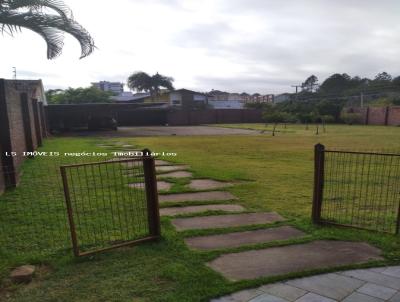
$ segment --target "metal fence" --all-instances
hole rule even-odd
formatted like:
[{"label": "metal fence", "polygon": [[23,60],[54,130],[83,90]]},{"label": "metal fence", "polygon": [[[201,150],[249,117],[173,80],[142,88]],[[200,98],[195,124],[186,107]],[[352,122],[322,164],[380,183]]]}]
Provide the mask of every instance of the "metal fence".
[{"label": "metal fence", "polygon": [[325,223],[398,234],[400,225],[400,154],[342,151],[326,150],[323,145],[317,144],[315,148],[315,174],[313,208],[312,216],[315,223]]},{"label": "metal fence", "polygon": [[[76,163],[76,161],[62,159],[44,160],[37,158],[26,161],[17,173],[20,177],[20,182],[17,188],[9,190],[0,197],[0,253],[27,254],[50,254],[64,250],[69,252],[72,245],[75,256],[79,256],[120,246],[157,238],[160,234],[159,225],[158,206],[154,158],[145,156],[131,159],[110,159],[92,163]],[[15,173],[6,169],[5,175]]]}]

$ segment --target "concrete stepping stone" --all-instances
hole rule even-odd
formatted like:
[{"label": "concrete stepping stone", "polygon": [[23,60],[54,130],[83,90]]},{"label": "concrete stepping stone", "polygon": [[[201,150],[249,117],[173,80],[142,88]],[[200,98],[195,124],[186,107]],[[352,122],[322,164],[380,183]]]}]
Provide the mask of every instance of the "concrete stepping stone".
[{"label": "concrete stepping stone", "polygon": [[175,172],[167,173],[158,175],[157,177],[160,178],[168,178],[166,177],[173,178],[189,178],[193,177],[193,174],[191,172],[183,171],[177,171]]},{"label": "concrete stepping stone", "polygon": [[207,236],[195,237],[184,239],[187,245],[192,248],[202,250],[207,250],[237,247],[245,245],[270,242],[280,240],[285,240],[302,237],[306,234],[299,230],[289,226],[284,226],[282,227],[249,231],[232,233]]},{"label": "concrete stepping stone", "polygon": [[155,165],[158,166],[167,166],[174,165],[174,163],[169,162],[162,160],[156,159],[155,161]]},{"label": "concrete stepping stone", "polygon": [[189,166],[185,165],[175,165],[173,166],[160,166],[156,167],[156,172],[158,173],[179,171],[181,170],[185,170],[189,168]]},{"label": "concrete stepping stone", "polygon": [[255,279],[261,277],[269,277],[310,270],[336,267],[345,265],[365,263],[374,260],[383,260],[380,250],[366,243],[358,242],[335,241],[321,240],[303,244],[299,244],[258,250],[254,250],[238,253],[232,253],[223,255],[206,264],[232,281]]},{"label": "concrete stepping stone", "polygon": [[[172,185],[171,183],[163,181],[157,181],[157,187],[158,191],[168,191],[171,189]],[[140,189],[145,189],[145,187],[144,183],[134,183],[127,185],[131,188]]]},{"label": "concrete stepping stone", "polygon": [[165,202],[174,202],[197,201],[210,201],[233,200],[238,198],[228,192],[220,191],[213,191],[211,192],[186,193],[173,194],[163,195],[159,196],[159,201],[160,203]]},{"label": "concrete stepping stone", "polygon": [[251,225],[272,223],[286,220],[278,214],[273,212],[270,213],[256,213],[244,214],[224,215],[204,216],[200,217],[184,218],[178,218],[173,220],[172,223],[176,228],[176,229],[180,231],[184,230],[197,229],[224,228]]},{"label": "concrete stepping stone", "polygon": [[182,214],[187,214],[203,212],[208,211],[215,211],[236,212],[240,212],[245,210],[242,206],[238,205],[227,205],[223,204],[221,205],[204,205],[194,206],[180,207],[176,207],[164,208],[160,209],[160,215],[163,216],[172,216]]},{"label": "concrete stepping stone", "polygon": [[190,189],[199,190],[218,189],[232,186],[232,184],[230,183],[217,181],[209,179],[197,179],[191,181],[188,186]]}]

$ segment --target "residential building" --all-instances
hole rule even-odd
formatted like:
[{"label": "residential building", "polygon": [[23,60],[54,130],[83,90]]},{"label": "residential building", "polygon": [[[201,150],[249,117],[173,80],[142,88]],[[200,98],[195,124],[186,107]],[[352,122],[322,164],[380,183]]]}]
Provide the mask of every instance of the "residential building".
[{"label": "residential building", "polygon": [[138,93],[134,94],[131,92],[122,92],[121,94],[114,96],[111,97],[112,100],[116,103],[124,104],[133,103],[141,103],[145,102],[145,100],[150,98],[150,93]]},{"label": "residential building", "polygon": [[219,101],[212,100],[214,101],[209,100],[208,103],[213,109],[243,109],[245,105],[245,102],[240,100],[235,100]]},{"label": "residential building", "polygon": [[117,95],[121,95],[124,91],[123,86],[124,88],[124,84],[119,82],[113,82],[103,81],[99,81],[101,82],[96,82],[92,83],[92,85],[103,91],[115,93],[113,94]]},{"label": "residential building", "polygon": [[274,103],[279,103],[287,101],[291,99],[291,94],[289,93],[284,93],[282,94],[276,95],[274,98]]},{"label": "residential building", "polygon": [[180,89],[178,90],[174,90],[169,93],[169,105],[172,107],[186,109],[199,109],[204,108],[208,106],[208,95],[203,93],[193,91],[185,89]]}]

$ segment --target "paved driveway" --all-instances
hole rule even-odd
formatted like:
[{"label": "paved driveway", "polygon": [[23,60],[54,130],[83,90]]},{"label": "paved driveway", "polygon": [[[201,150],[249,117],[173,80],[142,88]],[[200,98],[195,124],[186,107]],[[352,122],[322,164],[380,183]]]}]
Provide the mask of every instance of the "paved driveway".
[{"label": "paved driveway", "polygon": [[252,130],[224,128],[209,126],[166,126],[142,126],[138,127],[119,127],[117,131],[85,131],[85,130],[68,133],[67,135],[80,136],[96,136],[119,137],[133,137],[156,136],[197,136],[230,135],[260,135],[259,131]]}]

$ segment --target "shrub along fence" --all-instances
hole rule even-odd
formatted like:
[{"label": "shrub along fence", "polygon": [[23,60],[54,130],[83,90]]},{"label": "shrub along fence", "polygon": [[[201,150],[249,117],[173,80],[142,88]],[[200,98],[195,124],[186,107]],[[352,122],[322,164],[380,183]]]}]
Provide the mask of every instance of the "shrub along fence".
[{"label": "shrub along fence", "polygon": [[322,223],[346,226],[384,232],[398,234],[400,226],[400,154],[327,150],[323,145],[317,144],[315,148],[315,174],[313,208],[312,216],[315,223]]}]

